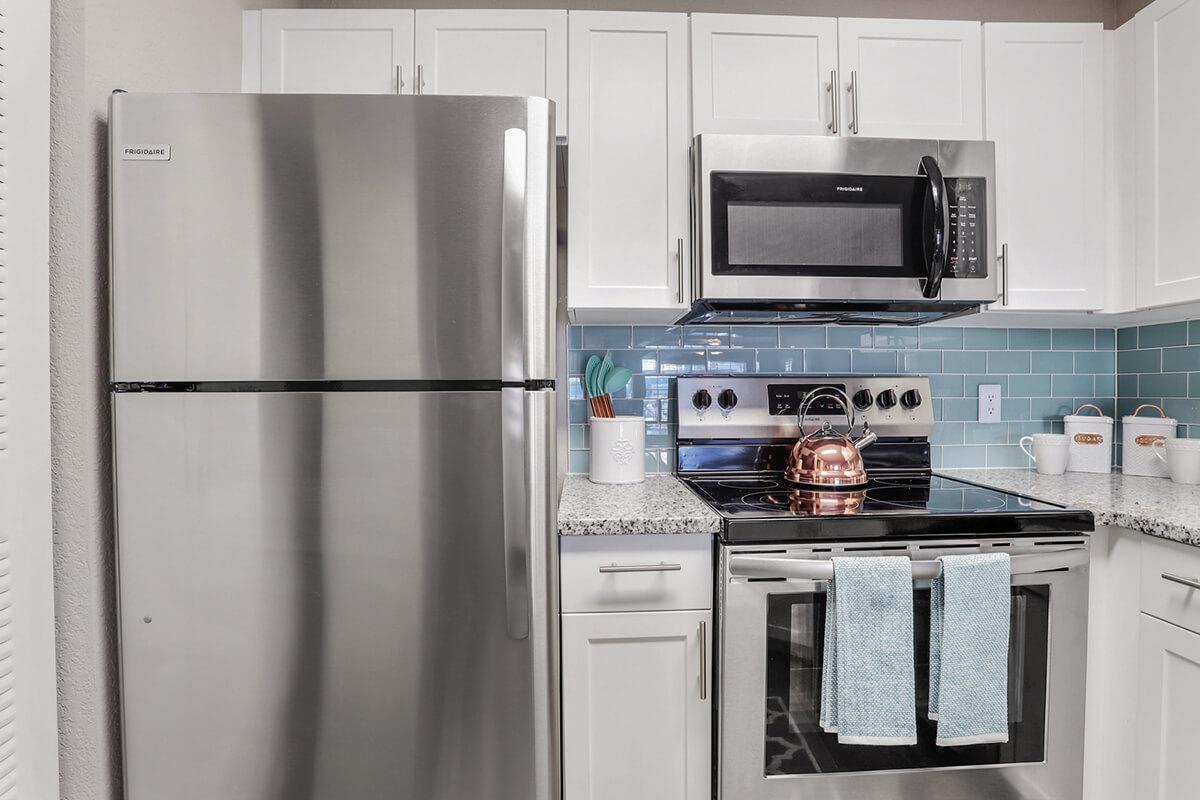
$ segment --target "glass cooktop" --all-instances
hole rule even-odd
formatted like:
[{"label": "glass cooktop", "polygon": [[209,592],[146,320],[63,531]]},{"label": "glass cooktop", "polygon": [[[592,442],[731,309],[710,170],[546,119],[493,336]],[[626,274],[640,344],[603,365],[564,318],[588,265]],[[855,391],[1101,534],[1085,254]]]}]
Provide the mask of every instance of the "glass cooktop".
[{"label": "glass cooktop", "polygon": [[724,519],[727,540],[779,540],[809,536],[839,538],[860,534],[875,536],[912,535],[977,535],[981,533],[1038,533],[1090,531],[1095,527],[1090,513],[943,476],[919,472],[877,476],[858,489],[816,489],[790,484],[778,473],[679,476]]}]

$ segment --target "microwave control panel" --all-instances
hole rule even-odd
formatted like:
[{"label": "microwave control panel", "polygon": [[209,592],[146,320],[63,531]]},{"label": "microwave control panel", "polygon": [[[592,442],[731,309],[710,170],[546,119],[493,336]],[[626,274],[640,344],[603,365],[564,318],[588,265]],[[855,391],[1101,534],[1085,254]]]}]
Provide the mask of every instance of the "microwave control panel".
[{"label": "microwave control panel", "polygon": [[948,250],[945,276],[957,278],[982,278],[988,275],[986,245],[987,240],[986,217],[986,185],[983,178],[946,178],[949,215]]}]

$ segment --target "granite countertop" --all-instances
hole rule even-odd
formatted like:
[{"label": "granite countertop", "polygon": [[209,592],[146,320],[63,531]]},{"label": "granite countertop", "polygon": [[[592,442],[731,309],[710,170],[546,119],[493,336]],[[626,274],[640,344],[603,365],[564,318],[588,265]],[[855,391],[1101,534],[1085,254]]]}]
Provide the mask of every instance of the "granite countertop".
[{"label": "granite countertop", "polygon": [[1112,525],[1200,547],[1200,486],[1179,485],[1165,478],[1126,476],[1118,472],[1103,474],[1069,472],[1059,476],[1041,475],[1027,469],[975,469],[971,470],[937,470],[942,474],[1060,504],[1093,511],[1098,525]]},{"label": "granite countertop", "polygon": [[585,475],[567,475],[559,507],[559,534],[564,535],[677,534],[694,533],[717,533],[720,529],[720,517],[692,492],[673,476],[652,476],[641,483],[625,485],[595,485]]}]

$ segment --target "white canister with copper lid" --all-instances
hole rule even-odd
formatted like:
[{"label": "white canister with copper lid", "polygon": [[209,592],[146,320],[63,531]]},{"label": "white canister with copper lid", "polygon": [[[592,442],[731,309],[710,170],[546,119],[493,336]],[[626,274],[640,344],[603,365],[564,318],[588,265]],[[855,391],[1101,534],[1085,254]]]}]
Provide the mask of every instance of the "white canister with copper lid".
[{"label": "white canister with copper lid", "polygon": [[[1069,440],[1068,471],[1078,472],[1105,473],[1111,472],[1113,459],[1113,418],[1105,415],[1096,404],[1087,403],[1079,406],[1074,413],[1064,417],[1064,428]],[[1098,416],[1080,413],[1088,409],[1094,410]]]},{"label": "white canister with copper lid", "polygon": [[[1156,457],[1154,451],[1155,442],[1177,436],[1177,420],[1166,416],[1164,411],[1160,406],[1153,404],[1142,404],[1131,413],[1122,418],[1123,447],[1122,452],[1122,471],[1128,475],[1159,477],[1168,477],[1167,464],[1161,459]],[[1157,411],[1158,417],[1138,417],[1139,412],[1149,409]]]}]

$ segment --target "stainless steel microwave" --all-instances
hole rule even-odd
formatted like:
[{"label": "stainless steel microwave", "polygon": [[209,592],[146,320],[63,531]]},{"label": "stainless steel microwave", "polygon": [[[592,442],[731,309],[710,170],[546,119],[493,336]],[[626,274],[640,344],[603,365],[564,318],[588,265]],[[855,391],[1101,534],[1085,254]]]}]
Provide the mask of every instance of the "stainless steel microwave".
[{"label": "stainless steel microwave", "polygon": [[815,136],[702,134],[695,139],[693,151],[694,279],[697,300],[683,322],[773,322],[913,325],[972,312],[996,300],[994,146],[992,142],[850,138]]}]

